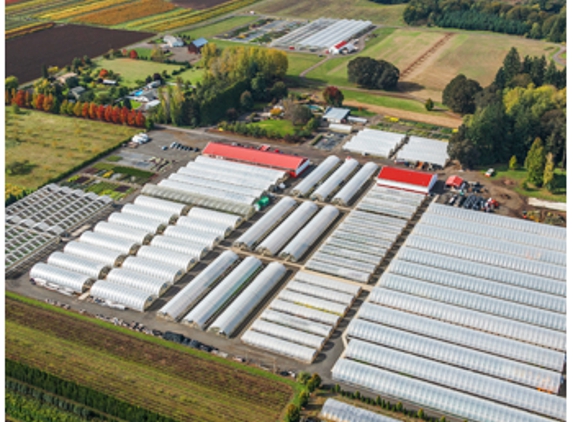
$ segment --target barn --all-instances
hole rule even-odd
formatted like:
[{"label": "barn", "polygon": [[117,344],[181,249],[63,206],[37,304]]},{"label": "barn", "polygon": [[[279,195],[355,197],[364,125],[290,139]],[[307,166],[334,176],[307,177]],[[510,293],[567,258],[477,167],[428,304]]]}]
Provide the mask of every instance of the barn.
[{"label": "barn", "polygon": [[437,174],[417,171],[389,166],[384,166],[377,177],[377,185],[426,194],[430,192],[437,180]]},{"label": "barn", "polygon": [[191,53],[196,54],[200,54],[201,50],[208,42],[205,38],[198,38],[190,43],[188,47],[188,51]]}]

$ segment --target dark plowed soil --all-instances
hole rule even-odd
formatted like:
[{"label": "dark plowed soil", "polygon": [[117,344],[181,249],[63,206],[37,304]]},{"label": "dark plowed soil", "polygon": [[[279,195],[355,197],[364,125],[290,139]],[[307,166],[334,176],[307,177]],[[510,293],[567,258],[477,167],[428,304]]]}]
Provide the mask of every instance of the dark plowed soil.
[{"label": "dark plowed soil", "polygon": [[210,8],[218,5],[229,0],[175,0],[171,3],[173,3],[180,7],[201,10]]}]

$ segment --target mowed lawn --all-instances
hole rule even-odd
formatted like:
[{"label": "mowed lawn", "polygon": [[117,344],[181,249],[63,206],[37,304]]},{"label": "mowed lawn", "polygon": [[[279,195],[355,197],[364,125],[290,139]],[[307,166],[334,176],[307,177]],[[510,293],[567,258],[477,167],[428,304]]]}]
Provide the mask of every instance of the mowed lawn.
[{"label": "mowed lawn", "polygon": [[6,109],[6,118],[5,161],[7,165],[11,163],[28,161],[29,165],[26,174],[11,175],[6,174],[6,182],[28,188],[36,188],[44,184],[50,179],[110,148],[125,141],[140,130],[123,126],[78,118],[55,115],[37,111],[23,110],[17,115],[13,114],[11,110]]},{"label": "mowed lawn", "polygon": [[[492,179],[503,181],[508,179],[514,182],[511,188],[520,195],[527,197],[537,198],[543,200],[562,202],[566,202],[566,171],[560,168],[556,168],[554,177],[555,183],[555,188],[552,192],[544,188],[538,188],[528,183],[526,188],[522,186],[523,182],[527,179],[527,169],[521,168],[514,170],[509,169],[507,165],[503,164],[503,165],[492,166],[497,170]],[[483,172],[488,171],[484,167]]]},{"label": "mowed lawn", "polygon": [[322,60],[324,60],[324,57],[319,57],[315,54],[303,53],[287,53],[288,61],[288,65],[287,76],[295,77],[305,70],[318,63]]},{"label": "mowed lawn", "polygon": [[180,32],[176,35],[186,35],[194,39],[202,37],[209,39],[217,35],[220,35],[235,28],[244,26],[255,21],[260,17],[252,16],[235,16],[210,24],[201,26],[187,31]]},{"label": "mowed lawn", "polygon": [[293,134],[295,128],[291,121],[287,120],[272,120],[268,119],[270,120],[266,120],[259,122],[255,123],[251,123],[251,125],[257,125],[262,128],[268,131],[272,131],[277,132],[283,137],[288,134]]},{"label": "mowed lawn", "polygon": [[[167,64],[143,60],[135,60],[127,58],[118,58],[110,60],[104,59],[98,62],[98,66],[107,70],[113,70],[114,73],[118,73],[122,76],[121,84],[130,87],[137,87],[136,80],[145,80],[147,76],[151,76],[155,73],[161,73],[165,70],[170,76],[173,70],[177,70],[181,68],[179,65]],[[178,75],[185,81],[189,81],[193,84],[202,79],[203,73],[202,69],[192,68],[172,77],[173,82]]]}]

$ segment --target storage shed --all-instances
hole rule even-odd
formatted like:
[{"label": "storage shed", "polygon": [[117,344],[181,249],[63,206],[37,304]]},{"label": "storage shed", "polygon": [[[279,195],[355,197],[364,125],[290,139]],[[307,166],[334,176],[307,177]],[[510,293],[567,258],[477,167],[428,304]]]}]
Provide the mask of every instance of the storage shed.
[{"label": "storage shed", "polygon": [[381,170],[377,178],[377,185],[426,194],[430,192],[437,180],[437,174],[416,171],[388,166],[384,166]]},{"label": "storage shed", "polygon": [[454,175],[452,175],[447,179],[446,184],[445,182],[446,187],[451,187],[460,188],[463,182],[463,180],[461,177]]},{"label": "storage shed", "polygon": [[191,53],[196,54],[200,54],[201,50],[208,42],[205,38],[201,37],[191,42],[188,47],[188,51]]},{"label": "storage shed", "polygon": [[346,108],[328,107],[325,113],[322,118],[330,123],[339,124],[345,122],[351,110]]}]

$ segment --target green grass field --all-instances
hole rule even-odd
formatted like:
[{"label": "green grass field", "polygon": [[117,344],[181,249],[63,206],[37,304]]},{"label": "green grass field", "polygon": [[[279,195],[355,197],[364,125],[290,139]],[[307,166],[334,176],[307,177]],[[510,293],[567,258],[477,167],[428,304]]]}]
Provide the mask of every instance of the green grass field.
[{"label": "green grass field", "polygon": [[[522,168],[515,170],[510,170],[507,165],[492,166],[497,170],[492,179],[495,180],[501,180],[508,179],[514,181],[516,186],[510,187],[516,192],[522,196],[536,198],[544,200],[560,202],[566,202],[566,171],[559,168],[555,168],[555,183],[556,187],[553,192],[550,191],[544,188],[538,188],[527,183],[527,188],[522,187],[522,183],[527,179],[527,171]],[[483,172],[487,171],[487,168],[483,168]]]},{"label": "green grass field", "polygon": [[366,93],[347,90],[342,90],[345,100],[352,100],[366,104],[398,109],[410,112],[425,114],[435,114],[426,110],[423,104],[417,101],[380,95],[377,95]]},{"label": "green grass field", "polygon": [[307,69],[324,59],[315,54],[299,53],[287,53],[289,64],[287,74],[287,76],[296,77],[302,72]]},{"label": "green grass field", "polygon": [[294,127],[292,123],[288,120],[265,120],[260,122],[255,123],[251,123],[251,125],[257,125],[267,130],[271,130],[275,132],[279,132],[283,138],[287,134],[294,134]]},{"label": "green grass field", "polygon": [[246,25],[257,20],[257,16],[235,16],[210,24],[201,26],[187,31],[179,32],[178,35],[186,35],[194,39],[202,37],[209,39],[217,35],[220,35],[235,28]]},{"label": "green grass field", "polygon": [[50,179],[110,148],[126,140],[141,130],[106,123],[78,118],[55,115],[37,111],[23,110],[17,115],[13,114],[11,110],[6,110],[6,119],[5,160],[6,164],[28,160],[29,165],[24,174],[14,175],[6,175],[6,182],[28,188],[36,188],[44,184]]}]

